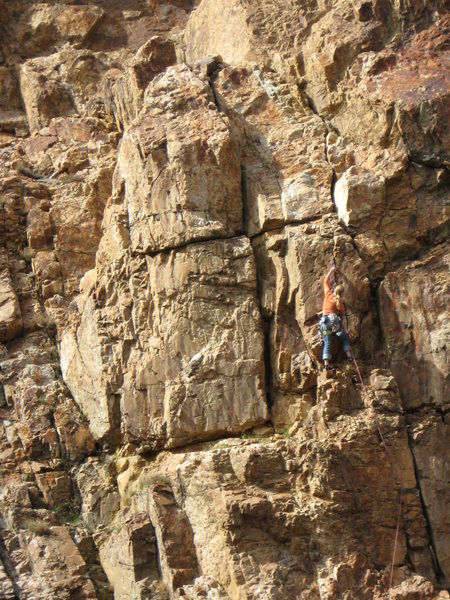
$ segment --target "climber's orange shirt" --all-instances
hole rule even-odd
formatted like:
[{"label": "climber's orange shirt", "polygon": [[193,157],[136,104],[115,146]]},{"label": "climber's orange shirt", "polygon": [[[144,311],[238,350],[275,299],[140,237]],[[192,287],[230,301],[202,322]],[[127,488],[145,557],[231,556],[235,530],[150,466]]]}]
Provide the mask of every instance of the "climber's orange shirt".
[{"label": "climber's orange shirt", "polygon": [[328,315],[332,313],[339,315],[340,314],[343,316],[345,313],[345,307],[343,302],[341,299],[341,305],[339,311],[336,305],[336,301],[326,277],[325,276],[324,285],[324,298],[322,312],[323,315]]}]

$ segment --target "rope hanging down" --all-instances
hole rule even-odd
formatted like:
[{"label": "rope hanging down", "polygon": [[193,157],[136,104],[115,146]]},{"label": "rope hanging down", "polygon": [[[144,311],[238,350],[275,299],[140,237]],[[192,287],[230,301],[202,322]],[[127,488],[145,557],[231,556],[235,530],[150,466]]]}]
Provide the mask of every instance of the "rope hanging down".
[{"label": "rope hanging down", "polygon": [[390,592],[392,585],[395,565],[395,561],[398,543],[402,512],[403,496],[403,491],[397,469],[394,463],[390,452],[381,430],[381,428],[374,409],[372,403],[369,393],[363,379],[355,357],[353,351],[352,352],[353,359],[357,372],[358,376],[363,388],[363,390],[370,403],[370,406],[380,439],[385,450],[391,469],[394,480],[399,490],[399,506],[396,529],[394,544],[390,574],[388,593],[388,598],[390,598]]},{"label": "rope hanging down", "polygon": [[[399,506],[395,536],[390,574],[388,593],[388,598],[390,598],[390,592],[392,587],[398,541],[402,515],[403,495],[403,491],[397,469],[392,459],[392,457],[384,437],[371,400],[369,393],[365,384],[352,349],[350,349],[358,376],[365,394],[368,400],[377,429],[381,441],[385,450],[390,466],[393,478],[399,490]],[[333,244],[333,262],[337,273],[338,269],[336,262],[336,252],[337,242],[336,237],[334,237]],[[347,331],[348,329],[348,318],[346,313],[347,325]]]}]

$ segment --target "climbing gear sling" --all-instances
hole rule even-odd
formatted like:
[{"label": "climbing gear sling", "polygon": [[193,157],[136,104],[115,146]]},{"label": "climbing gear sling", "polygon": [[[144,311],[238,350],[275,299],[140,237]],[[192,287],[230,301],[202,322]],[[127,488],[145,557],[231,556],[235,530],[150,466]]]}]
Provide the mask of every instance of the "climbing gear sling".
[{"label": "climbing gear sling", "polygon": [[319,321],[320,330],[323,336],[327,336],[334,333],[339,335],[342,329],[342,325],[340,317],[333,313],[322,316]]}]

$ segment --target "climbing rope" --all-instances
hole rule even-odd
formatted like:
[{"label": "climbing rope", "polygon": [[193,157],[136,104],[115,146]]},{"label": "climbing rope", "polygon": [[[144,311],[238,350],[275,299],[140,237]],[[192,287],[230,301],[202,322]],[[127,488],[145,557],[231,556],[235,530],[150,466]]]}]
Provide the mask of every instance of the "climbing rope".
[{"label": "climbing rope", "polygon": [[[365,384],[353,351],[350,346],[350,349],[354,364],[365,395],[368,400],[380,439],[385,450],[391,470],[393,478],[399,490],[399,505],[396,529],[390,573],[388,593],[388,598],[390,598],[394,572],[396,555],[401,522],[403,501],[403,491],[398,472],[393,460],[388,446],[383,435],[380,424],[377,418],[373,403],[368,390]],[[336,275],[338,268],[336,261],[336,238],[335,236],[333,247],[333,261],[335,269],[335,282],[337,283]],[[347,327],[347,332],[348,338],[348,321],[347,312],[345,312]]]},{"label": "climbing rope", "polygon": [[399,506],[396,529],[393,551],[388,592],[388,598],[390,598],[390,591],[392,586],[397,548],[402,515],[403,495],[403,491],[397,469],[394,463],[387,444],[382,433],[381,427],[377,418],[370,395],[365,384],[355,357],[353,351],[351,350],[356,370],[364,392],[370,403],[370,406],[380,439],[384,447],[391,469],[394,480],[399,489]]}]

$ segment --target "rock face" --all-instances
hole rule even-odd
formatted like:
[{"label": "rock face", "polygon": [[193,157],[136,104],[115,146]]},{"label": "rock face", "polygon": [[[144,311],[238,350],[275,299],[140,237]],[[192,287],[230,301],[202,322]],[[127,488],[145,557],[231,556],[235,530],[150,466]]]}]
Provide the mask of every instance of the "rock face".
[{"label": "rock face", "polygon": [[23,323],[20,306],[12,284],[10,275],[6,260],[3,257],[3,268],[1,272],[0,279],[0,339],[4,342],[14,338],[22,332],[23,327]]},{"label": "rock face", "polygon": [[[424,506],[431,524],[441,566],[444,572],[448,572],[449,555],[445,540],[447,536],[445,523],[449,521],[448,504],[444,499],[449,493],[443,481],[448,477],[447,467],[439,449],[448,445],[448,430],[440,416],[448,410],[449,387],[448,358],[445,345],[449,327],[445,299],[448,295],[449,277],[448,252],[444,246],[428,252],[421,259],[388,275],[379,288],[380,303],[386,316],[382,321],[383,333],[393,373],[398,381],[404,406],[415,412],[411,419],[411,438],[417,467],[423,478],[422,490]],[[438,492],[444,503],[434,506],[429,499]],[[404,364],[409,364],[409,369],[405,371]]]},{"label": "rock face", "polygon": [[134,252],[154,253],[198,240],[235,236],[242,232],[242,211],[240,155],[238,142],[213,103],[213,96],[208,84],[197,77],[184,65],[171,68],[147,88],[142,112],[123,136],[117,164],[117,177],[122,179],[132,248]]},{"label": "rock face", "polygon": [[[448,256],[449,143],[448,18],[442,1],[294,2],[219,0],[50,2],[0,1],[0,596],[5,599],[228,600],[445,599],[450,577],[448,438]],[[345,322],[357,363],[346,363],[337,337],[333,340],[334,372],[322,372],[318,319],[322,304],[324,274],[336,265],[334,281],[344,286]]]},{"label": "rock face", "polygon": [[78,329],[64,334],[61,344],[61,364],[63,375],[77,402],[89,418],[94,435],[99,438],[117,433],[117,411],[120,411],[122,432],[127,441],[148,443],[152,449],[163,444],[174,446],[225,433],[237,433],[263,422],[269,417],[265,399],[262,326],[256,298],[256,275],[253,254],[247,238],[234,238],[189,245],[183,249],[132,261],[127,265],[122,282],[117,280],[111,288],[109,273],[97,278],[97,283],[86,300]]}]

